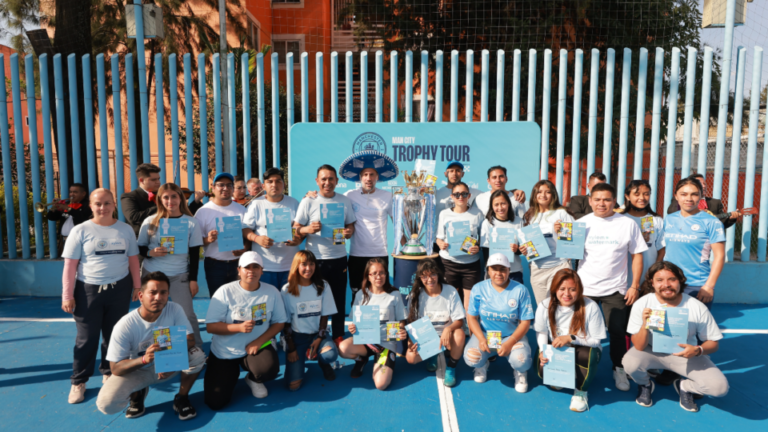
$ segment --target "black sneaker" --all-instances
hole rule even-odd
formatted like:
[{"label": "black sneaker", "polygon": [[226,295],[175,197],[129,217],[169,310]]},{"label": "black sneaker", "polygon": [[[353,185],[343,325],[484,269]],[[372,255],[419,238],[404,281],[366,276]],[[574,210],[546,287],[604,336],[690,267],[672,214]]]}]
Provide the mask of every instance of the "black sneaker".
[{"label": "black sneaker", "polygon": [[196,410],[191,404],[187,396],[183,396],[177,394],[174,399],[173,408],[176,413],[178,413],[179,419],[183,421],[196,417]]},{"label": "black sneaker", "polygon": [[318,364],[320,367],[323,373],[324,377],[327,381],[332,381],[336,379],[336,375],[334,370],[332,366],[329,364],[318,362]]},{"label": "black sneaker", "polygon": [[130,407],[126,410],[125,417],[129,419],[141,417],[145,412],[145,401],[149,391],[149,387],[135,392],[130,395]]},{"label": "black sneaker", "polygon": [[637,404],[645,407],[649,407],[653,405],[653,401],[651,396],[654,390],[655,386],[653,381],[649,379],[649,383],[646,385],[638,385],[638,394],[636,400]]},{"label": "black sneaker", "polygon": [[676,380],[680,378],[680,375],[670,370],[664,370],[655,378],[655,382],[660,385],[664,386],[668,386],[673,384]]},{"label": "black sneaker", "polygon": [[369,359],[367,355],[366,357],[361,358],[360,360],[356,360],[350,374],[351,378],[358,378],[363,375],[363,370]]},{"label": "black sneaker", "polygon": [[682,380],[678,379],[673,382],[673,386],[680,397],[680,406],[685,410],[689,412],[698,412],[699,408],[694,399],[694,394],[686,391],[682,390],[681,386]]}]

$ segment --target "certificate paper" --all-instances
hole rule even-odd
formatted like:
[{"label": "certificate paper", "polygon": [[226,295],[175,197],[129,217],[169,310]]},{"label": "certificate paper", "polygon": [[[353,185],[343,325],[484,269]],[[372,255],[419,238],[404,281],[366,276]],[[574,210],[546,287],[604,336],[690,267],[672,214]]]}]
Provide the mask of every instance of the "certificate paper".
[{"label": "certificate paper", "polygon": [[223,252],[239,250],[244,248],[242,231],[241,216],[232,216],[230,217],[225,217],[217,218],[217,225],[218,235],[217,239],[219,251]]},{"label": "certificate paper", "polygon": [[158,230],[160,246],[168,248],[168,254],[184,254],[188,253],[189,221],[183,218],[173,219],[167,218],[161,220],[159,224]]},{"label": "certificate paper", "polygon": [[534,261],[551,256],[551,252],[542,232],[538,224],[537,224],[524,227],[520,230],[524,238],[523,240],[527,250],[526,258],[530,261]]},{"label": "certificate paper", "polygon": [[155,351],[154,364],[156,373],[172,372],[181,371],[189,369],[189,363],[186,338],[186,327],[180,326],[174,326],[170,327],[157,327],[153,329],[154,342],[161,346],[161,351]]},{"label": "certificate paper", "polygon": [[498,253],[505,255],[512,264],[515,260],[515,254],[511,249],[511,244],[517,244],[517,234],[515,229],[509,228],[493,227],[488,234],[489,254],[492,255]]},{"label": "certificate paper", "polygon": [[368,306],[365,305],[361,306],[355,306],[353,323],[356,327],[356,331],[353,337],[354,344],[378,344],[381,342],[380,319],[379,315],[380,309],[379,305]]},{"label": "certificate paper", "polygon": [[446,238],[449,245],[448,252],[450,256],[462,256],[467,254],[462,248],[467,237],[471,237],[471,227],[469,221],[455,222],[451,221],[446,224],[445,228]]},{"label": "certificate paper", "polygon": [[418,346],[417,351],[422,359],[423,360],[430,358],[445,350],[440,345],[440,339],[431,322],[428,317],[422,317],[422,318],[406,326],[406,329],[410,337]]},{"label": "certificate paper", "polygon": [[293,239],[292,232],[292,223],[291,210],[287,208],[269,208],[265,210],[266,222],[267,236],[275,242],[289,242]]},{"label": "certificate paper", "polygon": [[570,225],[567,232],[563,232],[563,228],[558,232],[556,256],[559,258],[578,259],[583,259],[586,234],[586,224],[581,222],[574,222],[572,223],[561,223],[561,225]]},{"label": "certificate paper", "polygon": [[321,227],[321,237],[333,238],[335,229],[344,229],[345,213],[345,208],[344,204],[338,203],[320,203]]},{"label": "certificate paper", "polygon": [[549,360],[547,364],[543,367],[543,380],[545,385],[573,389],[575,389],[575,349],[572,347],[567,347],[555,348],[551,345],[546,345],[541,355]]},{"label": "certificate paper", "polygon": [[665,309],[666,321],[666,325],[663,332],[654,331],[653,334],[652,344],[653,352],[671,354],[677,353],[684,350],[677,344],[686,344],[688,335],[688,324],[689,312],[687,308],[677,308],[671,307]]}]

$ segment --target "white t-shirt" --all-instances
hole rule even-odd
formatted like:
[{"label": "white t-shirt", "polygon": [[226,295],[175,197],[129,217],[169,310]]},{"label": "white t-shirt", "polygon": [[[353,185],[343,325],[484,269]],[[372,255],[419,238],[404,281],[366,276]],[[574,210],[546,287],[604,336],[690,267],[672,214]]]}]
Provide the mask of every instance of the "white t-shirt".
[{"label": "white t-shirt", "polygon": [[[641,284],[645,280],[645,276],[650,266],[656,262],[658,255],[658,251],[665,248],[666,244],[664,236],[664,218],[657,216],[651,216],[649,213],[648,217],[652,217],[653,219],[654,232],[649,234],[649,239],[646,243],[648,249],[643,254],[643,271],[640,280]],[[625,213],[625,215],[635,221],[640,228],[642,233],[642,228],[641,224],[642,217],[636,217]],[[627,285],[631,286],[633,275],[630,263],[628,266],[628,274]]]},{"label": "white t-shirt", "polygon": [[[443,210],[439,215],[438,220],[437,233],[436,237],[446,242],[448,238],[446,231],[446,226],[452,222],[459,222],[468,221],[470,224],[470,235],[477,239],[479,247],[480,234],[480,230],[483,220],[483,216],[477,208],[472,207],[463,213],[456,213],[450,209]],[[456,263],[466,264],[475,262],[480,259],[480,254],[478,253],[472,255],[466,254],[459,256],[450,256],[448,250],[439,250],[440,257]]]},{"label": "white t-shirt", "polygon": [[557,258],[556,253],[557,243],[554,231],[554,224],[559,220],[563,222],[574,222],[573,217],[563,208],[552,211],[548,211],[545,213],[538,213],[530,223],[532,225],[538,224],[551,251],[551,255],[545,258],[540,259],[536,261],[530,261],[531,266],[540,269],[552,268],[560,265],[568,259],[562,258]]},{"label": "white t-shirt", "polygon": [[[405,310],[401,294],[396,290],[391,293],[374,294],[369,292],[369,297],[368,302],[364,304],[369,306],[378,305],[380,308],[380,324],[381,346],[391,350],[395,350],[397,341],[386,341],[387,322],[392,322],[405,320]],[[354,321],[354,314],[355,306],[362,304],[363,295],[363,289],[356,292],[349,318],[350,321]]]},{"label": "white t-shirt", "polygon": [[[200,222],[200,227],[203,237],[207,237],[208,233],[213,230],[218,230],[217,223],[217,218],[225,217],[240,216],[242,223],[242,218],[246,211],[244,207],[236,202],[232,201],[230,205],[224,207],[214,204],[213,201],[209,201],[195,213],[195,218]],[[238,259],[232,252],[234,251],[220,252],[218,246],[218,240],[203,247],[205,257],[226,261]]]},{"label": "white t-shirt", "polygon": [[[481,212],[484,216],[488,213],[490,206],[490,201],[493,191],[486,191],[477,196],[475,200],[475,205]],[[508,192],[509,197],[512,205],[512,209],[515,215],[516,220],[522,220],[524,215],[526,211],[526,207],[525,203],[520,203],[514,198],[513,194]]]},{"label": "white t-shirt", "polygon": [[639,227],[632,219],[617,213],[605,218],[598,217],[593,213],[583,217],[578,221],[586,224],[586,235],[584,257],[580,262],[578,272],[584,287],[584,296],[606,296],[618,292],[625,295],[628,287],[627,280],[629,260],[629,254],[638,254],[647,250],[647,246],[643,238]]},{"label": "white t-shirt", "polygon": [[[534,323],[534,330],[538,333],[546,335],[549,342],[560,336],[571,334],[570,329],[571,323],[575,310],[575,306],[566,307],[564,306],[559,306],[555,314],[556,328],[554,333],[550,325],[548,308],[550,304],[550,297],[541,302],[536,311],[536,315]],[[606,330],[603,316],[597,303],[588,298],[584,298],[585,306],[585,320],[586,334],[580,331],[575,336],[582,338],[592,339],[597,341],[597,347],[602,350],[599,340],[606,338]],[[578,344],[579,339],[577,339],[576,344]]]},{"label": "white t-shirt", "polygon": [[[162,257],[148,257],[144,259],[143,268],[148,272],[161,271],[169,277],[175,276],[189,272],[189,255],[188,250],[174,250],[174,254],[168,254]],[[146,246],[151,250],[160,246],[160,227],[151,237],[149,234],[149,228],[157,215],[151,215],[145,219],[141,225],[137,242],[141,246]],[[194,247],[203,245],[202,234],[198,221],[193,217],[187,215],[183,215],[179,218],[175,218],[186,223],[188,228],[187,235],[188,247]],[[195,257],[192,259],[199,259],[199,257]]]},{"label": "white t-shirt", "polygon": [[[481,226],[481,236],[480,243],[481,247],[489,248],[490,244],[490,236],[492,235],[494,228],[505,228],[517,230],[516,236],[520,237],[520,230],[522,226],[521,219],[516,217],[513,222],[505,221],[500,221],[494,218],[494,222],[492,226],[487,219],[483,219]],[[522,255],[515,256],[515,261],[510,263],[510,273],[521,272],[523,271],[522,264]]]},{"label": "white t-shirt", "polygon": [[324,281],[324,287],[322,294],[318,295],[317,290],[314,285],[306,286],[299,286],[300,294],[298,297],[293,295],[288,292],[288,284],[283,286],[281,292],[292,331],[305,334],[313,334],[318,332],[321,318],[323,316],[335,315],[337,311],[331,289],[327,282]]},{"label": "white t-shirt", "polygon": [[[262,236],[267,235],[267,217],[266,213],[267,209],[274,209],[285,208],[291,210],[291,222],[295,219],[299,201],[287,195],[283,195],[283,199],[279,202],[275,203],[268,201],[265,196],[258,198],[251,202],[246,211],[243,221],[243,227],[253,229],[257,235]],[[252,246],[252,250],[258,253],[263,258],[264,270],[271,272],[281,272],[290,270],[294,255],[300,250],[300,246],[289,246],[282,242],[275,242],[270,248],[265,248],[253,241]]]},{"label": "white t-shirt", "polygon": [[426,316],[430,319],[438,335],[442,334],[445,327],[456,321],[466,319],[466,313],[458,293],[453,286],[443,283],[441,293],[433,298],[427,294],[425,289],[420,292],[418,316],[420,318]]},{"label": "white t-shirt", "polygon": [[213,323],[220,322],[228,324],[234,324],[243,322],[247,320],[254,320],[254,326],[251,333],[238,333],[230,335],[212,335],[211,351],[220,359],[235,359],[244,357],[246,353],[246,346],[266,332],[269,327],[276,323],[284,323],[288,321],[284,304],[280,292],[272,285],[262,282],[258,290],[251,292],[246,290],[240,286],[240,281],[234,281],[220,287],[211,299],[206,316],[206,323]]},{"label": "white t-shirt", "polygon": [[[714,318],[705,305],[695,298],[691,297],[683,293],[681,303],[676,307],[688,309],[688,331],[687,344],[697,346],[698,340],[705,341],[717,341],[723,338],[722,334]],[[649,293],[641,298],[633,305],[627,330],[628,333],[633,335],[638,333],[643,325],[642,315],[645,308],[660,309],[664,307],[654,293]],[[649,331],[648,344],[652,346],[653,338],[653,331]]]},{"label": "white t-shirt", "polygon": [[74,227],[67,239],[61,257],[68,259],[75,259],[79,260],[76,279],[88,284],[99,285],[120,281],[129,274],[129,256],[137,256],[139,252],[135,234],[132,227],[124,222],[118,221],[109,226],[98,225],[91,219]]},{"label": "white t-shirt", "polygon": [[[354,212],[351,200],[345,196],[335,192],[334,198],[326,198],[320,195],[315,198],[304,198],[299,205],[295,221],[301,225],[306,226],[313,222],[321,222],[321,204],[332,203],[339,203],[344,205],[344,222],[345,226],[356,222],[356,218]],[[306,250],[313,252],[317,259],[323,260],[334,259],[345,257],[347,253],[346,246],[342,244],[338,245],[333,245],[333,239],[329,237],[324,237],[319,233],[306,235]]]},{"label": "white t-shirt", "polygon": [[349,190],[343,195],[351,200],[356,220],[355,233],[351,239],[350,256],[365,257],[376,257],[388,255],[387,232],[387,218],[393,219],[392,198],[392,193],[387,191],[376,188],[373,193],[363,194],[361,189]]},{"label": "white t-shirt", "polygon": [[[141,316],[138,309],[133,310],[121,318],[115,326],[112,332],[107,353],[107,360],[116,363],[126,359],[136,359],[146,354],[146,349],[154,343],[153,329],[157,327],[164,327],[179,326],[186,327],[186,335],[193,334],[192,327],[182,307],[169,300],[157,320],[153,322],[145,321]],[[151,363],[142,367],[143,370],[154,366]]]}]

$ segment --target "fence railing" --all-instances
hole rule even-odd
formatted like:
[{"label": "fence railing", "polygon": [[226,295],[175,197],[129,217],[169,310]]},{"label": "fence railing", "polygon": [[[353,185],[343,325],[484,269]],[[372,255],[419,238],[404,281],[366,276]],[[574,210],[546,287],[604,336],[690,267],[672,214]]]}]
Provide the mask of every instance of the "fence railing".
[{"label": "fence railing", "polygon": [[[697,51],[688,47],[684,104],[678,108],[678,87],[681,77],[679,48],[673,48],[665,79],[664,50],[657,47],[652,82],[647,82],[648,52],[644,47],[639,53],[635,123],[634,154],[629,154],[630,93],[632,50],[623,49],[619,119],[611,119],[613,109],[598,110],[599,71],[604,68],[605,107],[613,108],[616,65],[615,51],[608,48],[602,67],[599,49],[592,49],[587,80],[582,49],[574,52],[573,86],[569,88],[568,51],[559,51],[558,89],[552,90],[553,51],[544,50],[541,121],[541,178],[552,177],[561,196],[567,187],[570,196],[579,194],[582,175],[594,173],[597,159],[597,118],[603,117],[602,171],[622,192],[628,179],[646,177],[652,185],[652,203],[668,208],[675,180],[693,171],[705,172],[711,164],[709,151],[699,151],[692,141]],[[110,187],[110,171],[115,173],[116,183],[112,189],[118,197],[125,191],[123,119],[128,119],[128,166],[132,173],[138,163],[151,161],[146,80],[138,80],[142,106],[137,117],[134,102],[133,55],[126,54],[122,76],[119,56],[96,56],[97,112],[93,112],[89,85],[85,86],[86,137],[64,121],[68,109],[76,126],[78,108],[77,79],[90,83],[91,61],[87,55],[81,59],[83,77],[77,74],[77,58],[41,55],[38,62],[40,103],[27,103],[28,133],[23,137],[20,60],[15,53],[8,59],[0,53],[0,82],[5,83],[6,61],[10,63],[11,103],[0,103],[0,132],[4,181],[7,257],[15,258],[20,244],[22,259],[31,258],[31,239],[38,245],[48,244],[50,258],[57,258],[55,223],[48,222],[47,243],[41,214],[34,212],[30,231],[30,216],[22,198],[17,209],[13,203],[13,186],[18,186],[18,197],[27,197],[27,174],[31,175],[32,200],[39,202],[43,189],[48,198],[54,196],[53,170],[59,168],[61,197],[68,194],[68,159],[73,158],[74,180],[79,181],[85,168],[94,190],[97,172],[101,173],[101,186]],[[243,112],[250,112],[249,104],[256,104],[257,114],[254,126],[249,115],[242,115],[243,172],[252,173],[253,163],[261,176],[266,168],[265,118],[272,115],[272,165],[280,164],[280,123],[294,124],[294,79],[299,79],[301,121],[310,121],[309,55],[304,53],[299,57],[300,77],[294,77],[293,53],[280,60],[277,53],[271,54],[271,82],[280,80],[279,61],[286,63],[284,82],[272,86],[271,113],[266,112],[264,56],[256,55],[256,80],[250,81],[247,52],[240,59],[229,53],[223,64],[219,55],[198,55],[197,117],[208,120],[210,113],[207,101],[206,68],[212,71],[214,142],[209,144],[207,121],[199,121],[200,154],[208,155],[208,145],[214,145],[216,171],[222,171],[222,145],[229,145],[233,175],[238,173],[236,134],[231,134],[229,143],[221,143],[222,122],[235,129],[237,80],[231,78],[228,89],[220,88],[219,69],[227,66],[230,78],[235,76],[235,61],[241,61],[240,83]],[[424,95],[434,88],[433,99],[420,97],[418,120],[442,122],[444,105],[451,122],[457,122],[461,102],[468,121],[489,122],[490,51],[481,52],[479,101],[474,100],[475,52],[466,51],[466,80],[463,98],[459,78],[459,53],[454,50],[446,60],[442,51],[435,52],[432,66],[428,51],[421,52],[420,75],[420,89],[414,88],[413,52],[389,53],[389,121],[396,122],[403,117],[398,109],[400,82],[404,80],[404,122],[414,121],[414,89]],[[746,208],[760,202],[756,245],[752,246],[753,216],[745,216],[740,229],[741,261],[749,261],[754,247],[757,261],[765,262],[768,243],[768,201],[759,195],[768,189],[768,177],[756,184],[762,49],[755,46],[746,149],[731,152],[726,172],[726,147],[728,98],[720,101],[712,176],[712,196],[723,200],[731,212],[740,202]],[[187,149],[194,139],[191,56],[185,53],[179,74],[176,55],[170,55],[165,63],[159,53],[155,59],[157,128],[155,132],[162,183],[172,174],[172,182],[181,183],[179,128],[184,126]],[[377,123],[385,121],[385,54],[378,50],[375,54],[373,107],[369,109],[369,85],[352,86],[353,53],[345,53],[345,88],[339,89],[338,54],[315,53],[315,112],[318,123],[325,120],[323,91],[326,83],[330,89],[330,122],[353,122],[353,112],[365,113],[359,119],[365,123],[371,110]],[[508,54],[501,50],[496,53],[497,71],[495,101],[496,121],[503,121],[511,105],[510,121],[521,120],[521,50],[514,50],[510,59],[514,64],[511,104],[505,103],[504,66]],[[586,171],[581,163],[571,163],[570,185],[564,183],[566,130],[572,130],[572,161],[580,161],[583,86],[589,82]],[[709,141],[712,50],[707,47],[704,52],[700,112],[700,141]],[[537,51],[529,51],[527,121],[535,121]],[[168,64],[172,169],[167,172],[163,68]],[[737,51],[735,107],[743,106],[746,48]],[[36,101],[33,57],[25,57],[26,101]],[[611,179],[612,131],[618,126],[619,133],[617,174]],[[684,116],[682,150],[678,151],[662,142],[675,142],[679,114]],[[186,183],[194,188],[193,151],[186,151]],[[368,83],[368,52],[361,52],[359,81]],[[733,132],[740,136],[744,119],[742,109],[733,109]],[[727,230],[727,259],[733,259],[737,228]],[[203,189],[208,190],[209,176],[208,158],[199,158]],[[110,128],[114,144],[114,159],[104,150],[98,165],[96,146],[108,146]],[[550,171],[550,128],[556,122],[554,169]],[[10,116],[12,120],[17,173],[11,173]],[[662,101],[669,105],[666,136],[661,133]],[[251,160],[251,126],[257,128],[256,160]],[[111,67],[111,103],[106,99],[106,63]],[[280,116],[280,86],[287,94],[287,115]],[[81,167],[80,140],[86,141],[87,166]],[[58,167],[54,167],[52,126],[55,126]],[[552,95],[556,90],[557,119],[550,118]],[[647,87],[652,87],[652,110],[646,110]],[[404,57],[405,75],[398,80],[398,60]],[[221,97],[228,97],[230,112],[221,112]],[[646,116],[651,118],[651,136],[644,136]],[[48,64],[53,61],[53,88],[49,87]],[[37,259],[45,258],[45,247],[36,246],[35,253]],[[722,86],[730,86],[729,71],[723,71]],[[763,145],[761,168],[768,163],[768,152]],[[444,62],[450,61],[450,77],[443,77]],[[42,153],[39,149],[38,122],[42,122]],[[444,86],[450,86],[450,100],[443,102]],[[1,85],[0,100],[8,100],[6,86]],[[743,188],[739,186],[740,166],[744,166]],[[324,75],[324,61],[329,61],[330,77]],[[572,116],[567,117],[567,100],[572,102]],[[137,145],[142,147],[143,161],[137,159]],[[183,75],[183,94],[177,81],[177,75]],[[63,83],[63,67],[67,66],[68,82]],[[434,116],[428,115],[428,105],[434,103]],[[126,99],[127,112],[121,112],[123,95]],[[666,79],[670,87],[667,95],[662,92]],[[40,167],[45,167],[45,180],[40,179]],[[178,111],[181,97],[185,103],[183,112]],[[256,95],[252,101],[251,85],[256,85]],[[71,90],[65,101],[65,84]],[[129,187],[138,187],[134,176]],[[25,162],[29,160],[30,172],[26,173]],[[98,132],[92,127],[98,118]],[[52,125],[52,109],[57,123]],[[20,232],[16,232],[17,213]]]}]

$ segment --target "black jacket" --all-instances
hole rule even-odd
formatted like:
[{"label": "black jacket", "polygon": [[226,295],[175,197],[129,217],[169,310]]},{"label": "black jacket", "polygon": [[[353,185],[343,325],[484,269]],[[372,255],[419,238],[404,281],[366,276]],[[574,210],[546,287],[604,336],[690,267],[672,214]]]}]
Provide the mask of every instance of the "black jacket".
[{"label": "black jacket", "polygon": [[588,214],[594,212],[589,204],[589,196],[585,195],[572,196],[568,204],[568,208],[573,215],[574,219],[578,220]]},{"label": "black jacket", "polygon": [[67,216],[72,217],[74,226],[76,226],[91,219],[93,215],[89,205],[89,201],[87,197],[80,203],[82,205],[77,209],[70,209],[66,213],[64,212],[52,210],[46,214],[46,219],[50,221],[60,222],[58,225],[58,234],[61,235],[61,231]]},{"label": "black jacket", "polygon": [[141,226],[143,222],[147,217],[156,213],[157,209],[156,204],[150,200],[146,191],[139,187],[135,190],[122,194],[121,201],[122,211],[126,222],[133,228],[137,238]]}]

